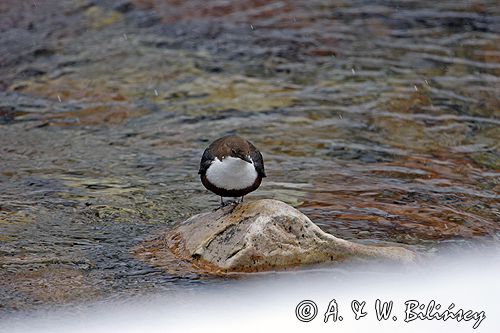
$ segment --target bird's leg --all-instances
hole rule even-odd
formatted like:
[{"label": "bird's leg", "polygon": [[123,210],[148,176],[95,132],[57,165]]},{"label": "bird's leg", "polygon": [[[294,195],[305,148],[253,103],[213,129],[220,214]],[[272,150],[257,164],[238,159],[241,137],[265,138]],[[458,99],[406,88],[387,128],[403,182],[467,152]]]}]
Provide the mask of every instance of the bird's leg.
[{"label": "bird's leg", "polygon": [[223,197],[221,195],[221,207],[225,206],[224,205]]},{"label": "bird's leg", "polygon": [[242,196],[241,199],[240,203],[243,203],[244,196]]}]

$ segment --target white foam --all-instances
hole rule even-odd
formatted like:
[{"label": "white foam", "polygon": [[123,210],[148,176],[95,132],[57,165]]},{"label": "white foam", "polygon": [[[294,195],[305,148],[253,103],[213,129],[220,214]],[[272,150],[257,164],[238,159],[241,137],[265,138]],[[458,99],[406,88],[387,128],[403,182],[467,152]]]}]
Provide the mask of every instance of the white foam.
[{"label": "white foam", "polygon": [[[108,333],[149,332],[382,332],[439,332],[500,332],[500,285],[500,255],[498,250],[492,254],[483,249],[470,256],[466,251],[455,253],[408,268],[380,265],[339,265],[328,268],[290,272],[258,274],[252,278],[224,281],[221,286],[200,285],[197,289],[180,291],[151,299],[135,300],[126,304],[109,303],[78,311],[58,311],[29,318],[14,320],[7,319],[0,323],[0,331],[13,333],[104,332]],[[472,329],[476,320],[415,320],[405,323],[405,302],[409,300],[416,300],[426,305],[433,300],[445,311],[453,302],[455,311],[460,309],[484,312],[486,316],[477,329]],[[310,322],[301,322],[296,317],[295,308],[303,300],[313,300],[318,306],[318,316]],[[377,298],[384,302],[393,301],[393,314],[398,319],[376,320],[375,305]],[[325,312],[334,298],[343,320],[324,322]],[[353,300],[366,303],[364,310],[367,316],[356,321],[350,305]]]}]

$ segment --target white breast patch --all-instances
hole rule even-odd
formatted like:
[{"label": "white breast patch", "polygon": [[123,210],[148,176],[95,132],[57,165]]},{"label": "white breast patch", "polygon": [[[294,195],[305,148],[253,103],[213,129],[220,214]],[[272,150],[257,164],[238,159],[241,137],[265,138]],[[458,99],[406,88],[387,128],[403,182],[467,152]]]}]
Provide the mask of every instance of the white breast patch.
[{"label": "white breast patch", "polygon": [[229,157],[225,157],[222,161],[217,158],[214,160],[207,170],[206,175],[208,181],[217,187],[229,190],[233,190],[244,189],[253,185],[257,177],[257,173],[253,164],[244,161],[239,158]]}]

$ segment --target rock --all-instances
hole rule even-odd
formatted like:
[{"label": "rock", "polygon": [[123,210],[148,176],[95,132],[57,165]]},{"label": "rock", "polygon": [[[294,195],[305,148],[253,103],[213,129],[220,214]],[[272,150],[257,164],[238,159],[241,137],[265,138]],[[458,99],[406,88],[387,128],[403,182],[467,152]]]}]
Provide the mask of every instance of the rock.
[{"label": "rock", "polygon": [[[230,205],[217,210],[196,215],[181,223],[170,231],[136,249],[136,256],[155,265],[163,266],[171,270],[173,265],[182,270],[190,267],[193,271],[209,273],[250,272],[284,269],[301,265],[340,261],[350,257],[371,257],[406,263],[413,262],[416,258],[415,253],[402,247],[368,246],[340,239],[324,232],[306,216],[296,209],[280,201],[266,199],[234,205]],[[176,257],[178,262],[174,265]]]}]

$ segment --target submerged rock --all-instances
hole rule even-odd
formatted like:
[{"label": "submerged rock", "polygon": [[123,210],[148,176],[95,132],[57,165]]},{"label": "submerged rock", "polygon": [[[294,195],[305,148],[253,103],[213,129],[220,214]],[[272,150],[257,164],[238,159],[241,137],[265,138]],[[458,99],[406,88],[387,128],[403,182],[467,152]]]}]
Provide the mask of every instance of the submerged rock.
[{"label": "submerged rock", "polygon": [[173,267],[208,273],[251,272],[284,269],[300,265],[340,261],[352,257],[371,257],[406,263],[414,261],[416,257],[412,251],[399,247],[368,246],[347,241],[324,232],[306,216],[296,209],[280,201],[267,199],[223,207],[215,211],[198,214],[181,223],[172,230],[136,249],[137,255],[153,264],[172,270]]}]

